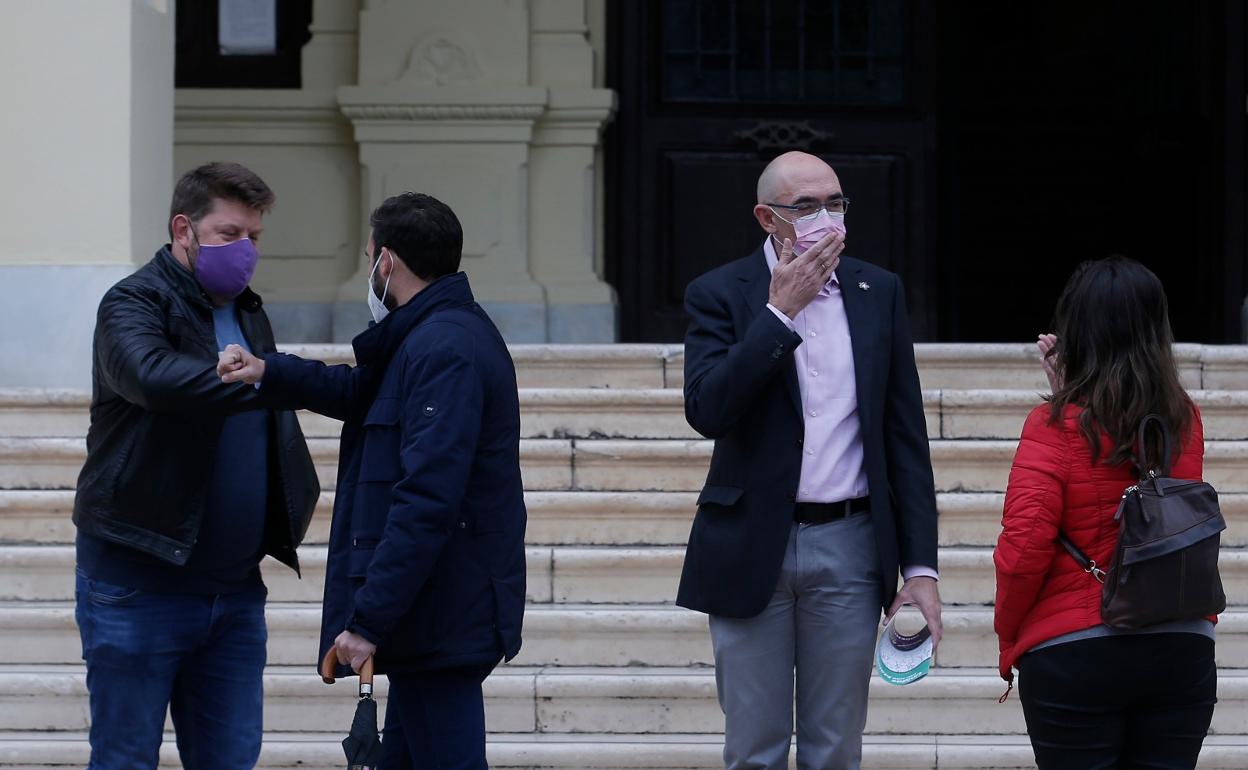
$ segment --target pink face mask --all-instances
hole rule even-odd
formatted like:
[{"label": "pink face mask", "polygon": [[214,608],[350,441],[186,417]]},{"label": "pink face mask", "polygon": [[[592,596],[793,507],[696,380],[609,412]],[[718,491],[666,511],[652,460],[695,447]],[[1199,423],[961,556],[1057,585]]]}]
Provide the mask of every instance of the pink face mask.
[{"label": "pink face mask", "polygon": [[778,217],[794,226],[796,239],[793,245],[794,254],[798,255],[802,254],[823,238],[834,231],[838,231],[843,235],[847,232],[844,223],[844,212],[830,213],[823,208],[811,215],[790,221],[776,213]]}]

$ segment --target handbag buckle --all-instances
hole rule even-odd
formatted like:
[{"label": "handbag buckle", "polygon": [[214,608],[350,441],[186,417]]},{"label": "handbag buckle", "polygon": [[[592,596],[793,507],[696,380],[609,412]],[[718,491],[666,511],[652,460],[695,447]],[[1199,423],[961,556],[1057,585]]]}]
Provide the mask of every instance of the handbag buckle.
[{"label": "handbag buckle", "polygon": [[1100,584],[1105,584],[1106,572],[1098,567],[1095,561],[1089,560],[1089,565],[1083,570],[1087,573],[1092,575]]}]

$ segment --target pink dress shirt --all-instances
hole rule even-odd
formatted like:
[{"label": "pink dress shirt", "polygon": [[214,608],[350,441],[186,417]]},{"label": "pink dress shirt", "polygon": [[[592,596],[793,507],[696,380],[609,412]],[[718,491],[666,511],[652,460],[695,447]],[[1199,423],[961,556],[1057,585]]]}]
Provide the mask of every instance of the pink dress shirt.
[{"label": "pink dress shirt", "polygon": [[[869,489],[866,475],[850,332],[839,281],[834,272],[828,282],[810,303],[792,320],[772,305],[766,305],[786,326],[802,337],[802,343],[793,351],[804,421],[803,453],[797,497],[798,502],[833,502],[867,496]],[[938,577],[934,570],[918,566],[904,566],[901,572],[906,579],[917,576]],[[763,246],[769,271],[774,270],[778,258],[770,236]]]}]

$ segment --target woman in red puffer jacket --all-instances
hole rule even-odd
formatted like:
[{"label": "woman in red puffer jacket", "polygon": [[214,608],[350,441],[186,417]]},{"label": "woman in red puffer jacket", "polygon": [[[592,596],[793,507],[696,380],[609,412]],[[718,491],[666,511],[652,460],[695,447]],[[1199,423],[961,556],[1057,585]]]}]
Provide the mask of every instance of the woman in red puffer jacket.
[{"label": "woman in red puffer jacket", "polygon": [[1138,479],[1134,455],[1137,426],[1146,414],[1160,414],[1179,447],[1170,472],[1174,478],[1198,480],[1202,478],[1203,432],[1199,412],[1182,388],[1172,354],[1172,336],[1164,290],[1153,272],[1132,260],[1115,258],[1082,264],[1069,281],[1057,305],[1055,335],[1041,335],[1039,345],[1054,393],[1026,419],[1008,483],[1001,534],[995,551],[996,579],[995,629],[1000,643],[1000,674],[1012,684],[1014,666],[1019,670],[1019,692],[1038,768],[1193,768],[1213,714],[1217,679],[1212,618],[1166,623],[1131,632],[1112,630],[1100,621],[1101,586],[1057,541],[1059,530],[1099,565],[1109,565],[1119,531],[1114,515],[1124,490]]}]

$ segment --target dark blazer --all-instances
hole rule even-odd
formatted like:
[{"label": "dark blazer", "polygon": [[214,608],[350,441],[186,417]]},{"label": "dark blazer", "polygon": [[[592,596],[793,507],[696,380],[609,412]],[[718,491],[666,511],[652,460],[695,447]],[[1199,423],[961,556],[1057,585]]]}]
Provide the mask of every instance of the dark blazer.
[{"label": "dark blazer", "polygon": [[[684,304],[691,321],[685,340],[685,411],[690,426],[715,442],[714,453],[692,526],[677,601],[683,607],[726,617],[751,617],[761,612],[774,592],[791,528],[801,463],[804,424],[793,352],[803,341],[767,308],[770,275],[761,245],[752,255],[706,273],[688,286]],[[937,566],[937,515],[925,420],[902,286],[897,275],[853,258],[843,258],[837,272],[851,335],[870,505],[881,570],[885,608],[895,598],[899,566]]]},{"label": "dark blazer", "polygon": [[276,405],[309,409],[344,421],[324,595],[319,661],[342,630],[351,629],[378,645],[375,661],[378,673],[494,664],[519,652],[525,593],[525,509],[519,462],[520,421],[515,369],[502,336],[473,298],[465,274],[440,278],[353,341],[358,366],[330,366],[281,354],[268,355],[260,393]]}]

